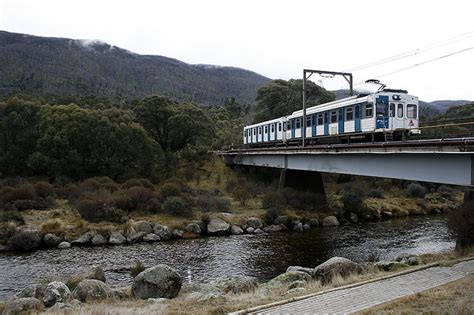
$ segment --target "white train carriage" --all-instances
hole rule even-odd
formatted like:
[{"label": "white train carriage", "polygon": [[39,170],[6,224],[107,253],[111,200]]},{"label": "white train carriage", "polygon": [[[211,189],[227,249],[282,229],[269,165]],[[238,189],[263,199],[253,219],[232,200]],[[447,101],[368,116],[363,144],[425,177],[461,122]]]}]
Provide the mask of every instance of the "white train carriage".
[{"label": "white train carriage", "polygon": [[284,127],[285,117],[279,118],[244,127],[243,140],[243,144],[252,144],[268,142],[281,142],[286,140],[285,138]]},{"label": "white train carriage", "polygon": [[[391,134],[394,140],[400,138],[406,133],[419,133],[419,113],[418,98],[402,90],[395,90],[385,89],[381,91],[367,95],[355,96],[307,108],[306,121],[303,122],[303,110],[295,111],[291,115],[245,127],[244,132],[244,144],[250,144],[279,141],[289,141],[302,138],[303,128],[306,128],[306,138],[315,140],[321,137],[338,136],[343,137]],[[274,131],[278,128],[278,132]]]}]

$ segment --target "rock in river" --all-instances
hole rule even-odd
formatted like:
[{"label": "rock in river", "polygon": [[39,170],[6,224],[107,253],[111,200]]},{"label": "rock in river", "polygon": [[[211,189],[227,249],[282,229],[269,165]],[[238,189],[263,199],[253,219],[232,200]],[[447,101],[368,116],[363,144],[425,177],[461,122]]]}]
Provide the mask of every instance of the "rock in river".
[{"label": "rock in river", "polygon": [[339,226],[340,224],[338,220],[335,216],[328,216],[324,218],[322,222],[322,226]]},{"label": "rock in river", "polygon": [[207,230],[208,234],[213,235],[225,235],[229,234],[230,226],[230,224],[219,218],[214,218],[212,219],[211,219],[207,227]]},{"label": "rock in river", "polygon": [[134,279],[132,287],[133,295],[141,299],[156,298],[175,298],[181,288],[182,282],[182,278],[175,270],[168,266],[162,264],[145,270],[137,275]]}]

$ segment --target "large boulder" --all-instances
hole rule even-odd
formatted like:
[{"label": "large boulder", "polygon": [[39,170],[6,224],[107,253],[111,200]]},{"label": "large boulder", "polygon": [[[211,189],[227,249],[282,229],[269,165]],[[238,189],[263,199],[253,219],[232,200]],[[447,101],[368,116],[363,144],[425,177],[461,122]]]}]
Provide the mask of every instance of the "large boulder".
[{"label": "large boulder", "polygon": [[153,242],[160,241],[160,237],[157,235],[153,233],[150,233],[148,234],[143,237],[143,241],[146,242]]},{"label": "large boulder", "polygon": [[155,223],[157,224],[154,224],[153,232],[160,237],[161,240],[169,240],[172,236],[171,230],[166,226],[161,224]]},{"label": "large boulder", "polygon": [[43,304],[37,299],[33,297],[26,297],[24,298],[20,298],[11,300],[7,302],[5,306],[2,314],[4,315],[29,314],[35,312],[35,313],[41,311],[43,308]]},{"label": "large boulder", "polygon": [[262,220],[258,218],[252,217],[248,219],[246,223],[249,227],[251,227],[255,229],[262,229],[264,225]]},{"label": "large boulder", "polygon": [[335,216],[328,216],[324,218],[322,222],[322,226],[339,226],[340,224],[338,220]]},{"label": "large boulder", "polygon": [[283,285],[288,285],[293,282],[298,281],[308,282],[312,279],[310,275],[308,273],[299,271],[290,271],[279,275],[268,282],[266,285],[270,287],[279,287]]},{"label": "large boulder", "polygon": [[121,245],[127,242],[126,238],[120,233],[116,232],[117,233],[112,233],[109,238],[109,244],[116,245]]},{"label": "large boulder", "polygon": [[235,225],[232,225],[231,227],[230,234],[233,235],[240,235],[244,233],[243,229],[239,226]]},{"label": "large boulder", "polygon": [[219,218],[212,218],[208,224],[207,229],[207,233],[210,235],[225,235],[229,234],[230,226],[230,224]]},{"label": "large boulder", "polygon": [[103,282],[98,280],[90,279],[85,279],[80,282],[75,289],[72,294],[73,298],[77,299],[82,302],[91,301],[97,301],[104,300],[108,298],[113,297],[113,293],[111,289]]},{"label": "large boulder", "polygon": [[364,269],[358,264],[348,259],[341,257],[334,257],[315,267],[314,272],[314,277],[318,280],[320,280],[322,284],[326,284],[330,282],[336,276],[340,276],[343,278],[356,274],[360,274]]},{"label": "large boulder", "polygon": [[133,232],[135,233],[131,233],[127,238],[127,242],[131,244],[137,243],[142,241],[144,236],[148,233],[145,232]]},{"label": "large boulder", "polygon": [[57,302],[63,302],[67,300],[71,295],[71,292],[67,286],[63,282],[57,281],[52,281],[54,282],[50,282],[47,286],[48,289],[51,290],[57,291],[59,294],[59,296]]},{"label": "large boulder", "polygon": [[302,272],[306,273],[312,277],[314,276],[314,268],[310,268],[298,266],[291,266],[287,268],[286,272]]},{"label": "large boulder", "polygon": [[81,246],[88,245],[91,241],[95,234],[95,233],[89,231],[89,232],[86,233],[82,235],[77,239],[72,241],[71,244],[71,245],[76,246]]},{"label": "large boulder", "polygon": [[182,277],[172,268],[166,265],[161,264],[145,270],[137,275],[134,279],[132,287],[132,292],[135,297],[143,299],[154,298],[172,298],[176,297],[181,288],[182,282]]},{"label": "large boulder", "polygon": [[35,298],[42,302],[41,303],[47,307],[51,307],[58,302],[62,302],[69,298],[71,293],[69,289],[65,284],[61,282],[56,281],[48,284],[35,284],[28,287],[24,289],[15,296],[21,298]]},{"label": "large boulder", "polygon": [[108,242],[107,238],[100,234],[97,234],[93,236],[91,240],[91,244],[94,246],[99,246],[106,245]]},{"label": "large boulder", "polygon": [[135,231],[138,232],[152,233],[153,231],[153,225],[146,221],[137,221],[139,222],[135,222],[134,227]]},{"label": "large boulder", "polygon": [[53,233],[46,233],[43,238],[43,242],[46,247],[56,247],[61,243],[62,239],[62,238]]},{"label": "large boulder", "polygon": [[197,223],[193,222],[188,224],[185,229],[187,232],[197,234],[201,234],[202,232],[201,226]]}]

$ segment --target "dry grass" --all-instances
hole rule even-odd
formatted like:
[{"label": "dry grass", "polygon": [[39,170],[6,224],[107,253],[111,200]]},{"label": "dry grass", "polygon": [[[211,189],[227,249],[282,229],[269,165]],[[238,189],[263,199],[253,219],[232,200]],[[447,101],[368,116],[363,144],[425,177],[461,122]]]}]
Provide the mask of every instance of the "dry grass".
[{"label": "dry grass", "polygon": [[429,314],[474,314],[474,274],[462,279],[422,292],[406,297],[401,298],[357,313],[358,314],[414,314],[418,313]]}]

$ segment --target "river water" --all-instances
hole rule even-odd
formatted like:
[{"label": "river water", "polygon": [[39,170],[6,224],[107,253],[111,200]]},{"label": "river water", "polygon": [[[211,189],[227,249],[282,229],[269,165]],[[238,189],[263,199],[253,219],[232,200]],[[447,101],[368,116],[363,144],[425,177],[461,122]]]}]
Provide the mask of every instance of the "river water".
[{"label": "river water", "polygon": [[[262,282],[284,272],[289,265],[313,267],[334,256],[341,256],[360,262],[365,261],[370,255],[380,260],[394,259],[402,253],[417,254],[454,250],[455,242],[454,238],[447,229],[446,218],[441,216],[421,216],[416,217],[338,227],[317,228],[304,232],[286,232],[258,235],[249,235],[222,237],[211,237],[192,240],[180,240],[148,244],[142,244],[112,247],[75,247],[65,250],[50,249],[24,254],[0,254],[0,299],[4,299],[21,289],[45,277],[64,279],[68,276],[82,272],[94,265],[99,265],[106,269],[116,266],[132,266],[136,261],[140,261],[146,266],[161,264],[170,265],[184,276],[186,282],[204,282],[220,276],[241,275],[253,276]],[[130,284],[132,280],[128,273],[106,272],[107,280],[112,286],[121,286]]]}]

